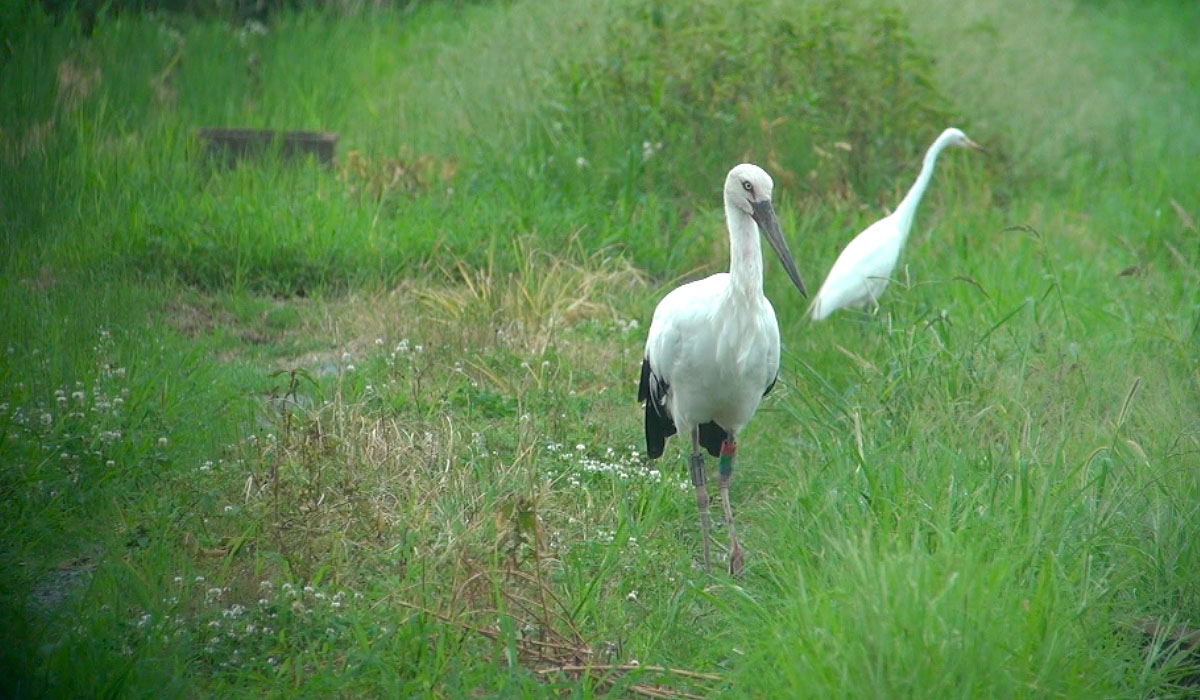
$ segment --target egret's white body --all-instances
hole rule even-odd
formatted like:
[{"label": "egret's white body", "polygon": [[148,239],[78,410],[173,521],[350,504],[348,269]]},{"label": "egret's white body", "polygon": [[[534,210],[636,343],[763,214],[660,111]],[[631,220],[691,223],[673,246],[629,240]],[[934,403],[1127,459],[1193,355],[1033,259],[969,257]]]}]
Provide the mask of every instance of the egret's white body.
[{"label": "egret's white body", "polygon": [[709,566],[707,498],[701,446],[722,459],[721,490],[731,540],[730,567],[735,574],[741,568],[741,554],[733,527],[727,494],[738,432],[748,423],[778,375],[781,341],[774,309],[763,293],[763,268],[759,229],[779,256],[797,288],[804,294],[803,284],[785,244],[771,204],[773,184],[766,172],[751,164],[741,164],[730,171],[725,184],[725,208],[730,244],[730,271],[685,284],[670,292],[655,309],[645,348],[639,399],[645,401],[645,422],[648,456],[660,457],[666,438],[678,431],[692,436],[691,476],[696,489],[704,537],[705,566]]},{"label": "egret's white body", "polygon": [[917,208],[932,177],[937,157],[944,148],[954,146],[983,150],[959,130],[951,127],[942,132],[928,150],[916,181],[892,214],[875,222],[855,237],[839,255],[810,307],[813,320],[823,320],[839,309],[860,306],[875,305],[887,286],[911,229]]}]

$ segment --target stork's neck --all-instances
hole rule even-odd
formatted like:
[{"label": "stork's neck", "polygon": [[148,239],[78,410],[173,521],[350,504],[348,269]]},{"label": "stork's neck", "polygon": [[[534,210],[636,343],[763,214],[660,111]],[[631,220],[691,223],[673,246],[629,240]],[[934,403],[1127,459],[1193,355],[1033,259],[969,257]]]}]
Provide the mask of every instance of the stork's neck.
[{"label": "stork's neck", "polygon": [[948,142],[940,138],[931,145],[925,155],[922,167],[916,180],[896,209],[893,215],[898,218],[898,228],[903,238],[907,237],[919,204],[932,177],[938,155],[945,147]]},{"label": "stork's neck", "polygon": [[757,302],[763,295],[763,264],[760,237],[757,225],[751,217],[743,211],[726,203],[726,217],[730,241],[730,288],[736,298]]}]

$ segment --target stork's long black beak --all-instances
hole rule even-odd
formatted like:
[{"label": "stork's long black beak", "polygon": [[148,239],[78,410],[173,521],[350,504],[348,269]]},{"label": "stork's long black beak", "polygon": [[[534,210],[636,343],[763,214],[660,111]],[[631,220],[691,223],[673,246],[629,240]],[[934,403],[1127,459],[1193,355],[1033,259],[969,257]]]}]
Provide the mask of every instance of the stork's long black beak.
[{"label": "stork's long black beak", "polygon": [[751,202],[752,216],[772,248],[779,258],[789,276],[803,297],[807,298],[806,290],[797,268],[786,244],[770,199],[755,202]]}]

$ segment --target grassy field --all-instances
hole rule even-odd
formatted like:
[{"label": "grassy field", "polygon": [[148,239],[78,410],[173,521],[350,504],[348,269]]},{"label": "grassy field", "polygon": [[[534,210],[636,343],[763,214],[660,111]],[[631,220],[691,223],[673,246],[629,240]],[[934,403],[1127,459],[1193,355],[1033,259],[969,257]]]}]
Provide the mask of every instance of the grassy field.
[{"label": "grassy field", "polygon": [[[1198,697],[1200,600],[1200,189],[1200,10],[1188,2],[873,2],[514,2],[440,3],[330,15],[285,11],[266,25],[148,13],[101,17],[90,38],[17,2],[0,9],[0,211],[4,252],[0,292],[0,689],[10,697],[242,695],[376,697]],[[748,159],[773,173],[783,228],[810,288],[816,288],[843,244],[901,198],[929,141],[953,123],[992,153],[945,152],[898,273],[877,315],[849,312],[815,325],[773,260],[765,273],[784,337],[782,379],[745,432],[732,496],[748,567],[741,580],[698,570],[699,529],[679,441],[656,463],[644,459],[635,381],[653,304],[674,285],[727,266],[719,187],[730,166]],[[200,125],[322,129],[340,134],[336,166],[264,158],[229,170],[207,162],[193,134]]]}]

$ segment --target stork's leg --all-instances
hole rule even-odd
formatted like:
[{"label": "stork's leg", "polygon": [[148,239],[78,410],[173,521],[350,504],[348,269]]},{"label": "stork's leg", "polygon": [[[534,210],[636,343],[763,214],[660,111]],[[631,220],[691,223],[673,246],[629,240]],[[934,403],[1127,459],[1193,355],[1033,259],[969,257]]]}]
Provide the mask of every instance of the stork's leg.
[{"label": "stork's leg", "polygon": [[704,563],[706,573],[711,573],[711,564],[708,507],[709,503],[706,481],[704,460],[701,450],[699,439],[699,428],[695,427],[691,432],[692,442],[692,453],[690,459],[689,469],[691,480],[696,492],[696,501],[700,517],[702,531]]},{"label": "stork's leg", "polygon": [[719,464],[720,476],[720,491],[726,525],[728,529],[730,539],[729,568],[730,574],[736,576],[740,575],[743,565],[743,553],[738,543],[730,502],[729,489],[732,476],[736,449],[736,442],[735,437],[731,432],[721,446],[721,455]]}]

